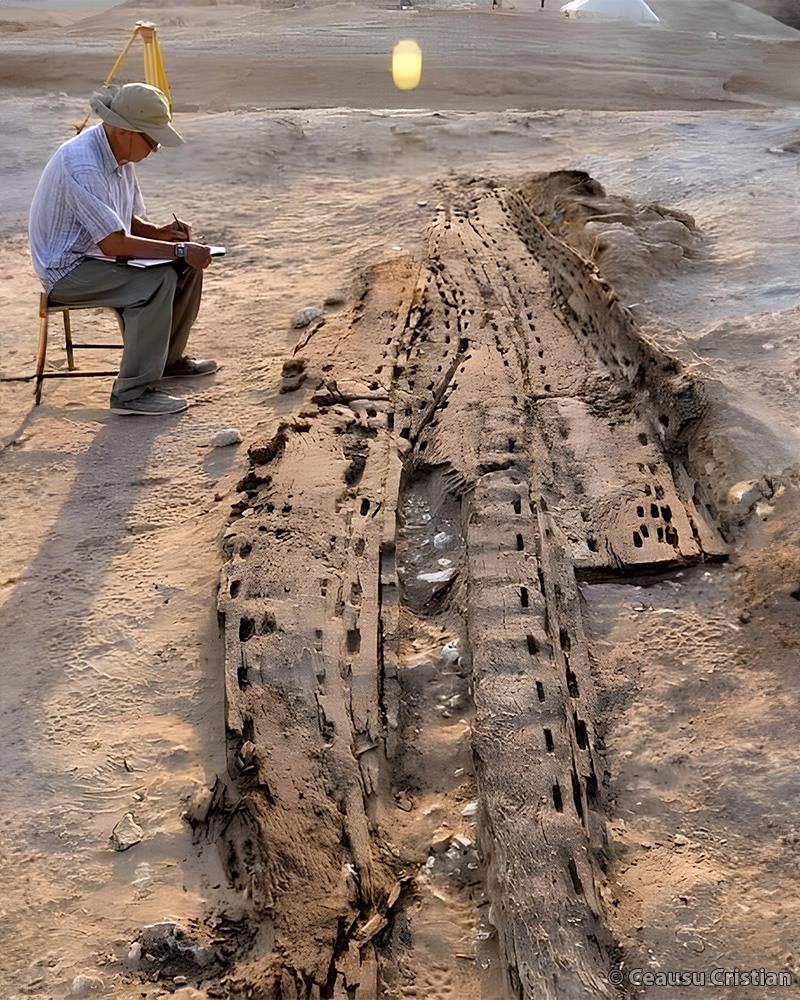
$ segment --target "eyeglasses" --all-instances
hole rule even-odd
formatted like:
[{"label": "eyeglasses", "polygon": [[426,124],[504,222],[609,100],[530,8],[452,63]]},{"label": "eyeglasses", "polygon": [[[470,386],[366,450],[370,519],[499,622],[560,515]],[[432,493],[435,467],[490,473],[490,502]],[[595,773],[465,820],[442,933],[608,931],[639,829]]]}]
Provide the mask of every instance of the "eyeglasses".
[{"label": "eyeglasses", "polygon": [[142,132],[143,133],[139,133],[146,142],[150,148],[151,152],[159,151],[161,144],[153,139],[147,134]]}]

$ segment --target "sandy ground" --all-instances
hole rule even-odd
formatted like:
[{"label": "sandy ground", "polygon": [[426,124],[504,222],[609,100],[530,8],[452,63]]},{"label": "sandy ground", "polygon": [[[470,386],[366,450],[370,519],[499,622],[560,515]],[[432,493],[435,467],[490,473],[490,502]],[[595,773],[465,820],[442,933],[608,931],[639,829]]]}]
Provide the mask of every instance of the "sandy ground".
[{"label": "sandy ground", "polygon": [[[798,154],[780,149],[798,140],[797,31],[737,4],[674,0],[658,30],[563,21],[554,10],[392,10],[352,5],[282,10],[222,6],[124,7],[98,14],[0,7],[0,123],[6,139],[0,190],[2,375],[28,374],[35,352],[37,284],[29,267],[25,232],[27,206],[43,163],[69,132],[138,16],[158,21],[187,149],[161,152],[139,170],[151,218],[186,217],[230,254],[211,269],[192,349],[222,362],[214,379],[184,385],[192,405],[186,415],[152,422],[123,420],[107,413],[108,380],[47,381],[37,410],[29,383],[4,382],[0,410],[3,804],[2,997],[66,997],[79,974],[102,979],[106,996],[160,996],[165,984],[142,984],[119,965],[142,926],[169,915],[203,936],[209,914],[234,920],[245,903],[227,884],[214,845],[194,845],[181,815],[194,795],[226,770],[223,647],[215,609],[221,537],[247,460],[243,448],[212,449],[209,438],[222,427],[237,427],[246,445],[295,405],[278,390],[283,359],[299,337],[290,320],[300,306],[348,300],[358,274],[378,260],[424,255],[441,177],[518,177],[529,171],[583,168],[613,193],[690,212],[702,235],[694,255],[657,274],[647,265],[630,273],[626,299],[647,331],[709,384],[708,474],[734,540],[731,560],[663,579],[583,583],[606,765],[613,856],[608,922],[628,965],[650,968],[762,967],[797,972],[797,653],[797,497],[800,294],[796,265]],[[386,58],[394,40],[416,36],[426,54],[424,85],[408,96],[391,89]],[[108,836],[126,811],[134,813],[145,840],[124,854],[109,849]],[[107,317],[83,313],[75,321],[91,338],[108,329]],[[66,361],[53,333],[48,364],[63,369]],[[228,995],[189,982],[179,996]],[[448,995],[446,969],[426,995]],[[766,992],[741,987],[719,995],[756,998]]]}]

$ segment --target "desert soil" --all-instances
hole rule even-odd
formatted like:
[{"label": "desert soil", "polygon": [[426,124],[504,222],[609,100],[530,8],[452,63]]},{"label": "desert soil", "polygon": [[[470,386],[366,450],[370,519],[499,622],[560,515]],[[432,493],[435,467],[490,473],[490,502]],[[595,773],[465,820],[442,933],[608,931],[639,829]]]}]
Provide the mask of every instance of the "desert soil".
[{"label": "desert soil", "polygon": [[[210,268],[192,350],[221,362],[214,378],[176,385],[192,402],[187,414],[150,422],[108,413],[109,379],[48,379],[38,408],[29,382],[3,381],[0,409],[3,803],[2,997],[306,996],[399,997],[615,996],[607,970],[764,969],[797,977],[798,599],[800,296],[796,267],[799,126],[796,28],[739,4],[665,0],[660,28],[563,20],[554,7],[390,9],[371,5],[118,7],[103,11],[0,6],[2,310],[0,375],[30,375],[36,350],[38,288],[27,256],[26,209],[46,158],[70,132],[140,16],[157,21],[186,149],[160,152],[139,168],[151,218],[185,217],[229,254]],[[225,961],[211,966],[128,959],[143,927],[168,918]],[[417,37],[425,56],[422,86],[404,95],[392,88],[387,55],[399,37]],[[78,312],[73,323],[88,342],[117,335],[108,315]],[[140,844],[115,852],[108,837],[128,812],[143,831]],[[117,352],[76,352],[81,370],[114,368]],[[787,996],[785,988],[727,985],[716,996]],[[54,323],[47,369],[67,368]],[[212,434],[233,426],[243,443],[215,449]],[[292,326],[298,308],[317,307],[309,325]],[[676,988],[649,986],[645,996],[676,996]]]}]

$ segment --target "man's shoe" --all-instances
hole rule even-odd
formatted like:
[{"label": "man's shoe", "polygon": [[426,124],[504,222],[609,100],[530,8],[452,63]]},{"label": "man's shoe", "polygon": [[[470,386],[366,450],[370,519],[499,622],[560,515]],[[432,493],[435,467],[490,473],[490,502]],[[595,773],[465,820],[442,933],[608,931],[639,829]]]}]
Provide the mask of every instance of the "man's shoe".
[{"label": "man's shoe", "polygon": [[185,355],[175,362],[165,367],[162,378],[192,377],[208,375],[214,373],[217,369],[217,363],[212,359],[204,360],[194,359]]},{"label": "man's shoe", "polygon": [[126,415],[158,415],[179,413],[187,409],[188,405],[187,401],[150,388],[138,397],[130,400],[121,401],[112,393],[110,405],[111,412]]}]

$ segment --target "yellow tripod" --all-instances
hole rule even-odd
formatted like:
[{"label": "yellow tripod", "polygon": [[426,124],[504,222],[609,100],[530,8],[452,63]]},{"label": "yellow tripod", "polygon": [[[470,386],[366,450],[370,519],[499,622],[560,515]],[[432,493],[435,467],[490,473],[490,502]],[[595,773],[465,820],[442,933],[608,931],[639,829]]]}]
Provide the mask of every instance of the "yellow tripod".
[{"label": "yellow tripod", "polygon": [[[108,86],[111,82],[138,35],[144,43],[144,62],[145,82],[159,89],[167,97],[171,112],[172,108],[172,100],[155,26],[152,22],[136,21],[133,34],[115,63],[105,82],[104,86]],[[89,121],[89,114],[76,129],[79,134]]]}]

